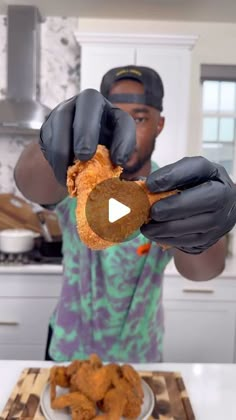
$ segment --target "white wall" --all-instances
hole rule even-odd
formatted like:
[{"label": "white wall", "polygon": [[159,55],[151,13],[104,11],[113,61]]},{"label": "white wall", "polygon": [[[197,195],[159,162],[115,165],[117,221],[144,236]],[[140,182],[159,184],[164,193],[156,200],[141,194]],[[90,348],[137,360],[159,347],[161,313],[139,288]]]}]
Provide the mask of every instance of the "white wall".
[{"label": "white wall", "polygon": [[137,33],[159,34],[198,35],[199,37],[192,53],[191,86],[190,93],[190,99],[191,103],[190,108],[188,130],[189,137],[188,152],[189,155],[199,154],[201,146],[201,99],[200,72],[200,63],[232,64],[236,64],[236,56],[235,52],[236,38],[236,25],[233,24],[186,22],[143,21],[133,20],[107,20],[85,19],[79,19],[78,24],[78,30],[82,32]]}]

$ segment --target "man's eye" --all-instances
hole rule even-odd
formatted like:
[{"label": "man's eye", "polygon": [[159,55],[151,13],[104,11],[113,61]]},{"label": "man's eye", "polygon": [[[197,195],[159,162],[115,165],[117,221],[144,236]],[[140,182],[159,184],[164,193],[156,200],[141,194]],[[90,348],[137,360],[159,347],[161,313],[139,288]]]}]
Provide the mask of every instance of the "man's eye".
[{"label": "man's eye", "polygon": [[147,119],[148,118],[142,117],[135,117],[134,120],[136,124],[144,123]]}]

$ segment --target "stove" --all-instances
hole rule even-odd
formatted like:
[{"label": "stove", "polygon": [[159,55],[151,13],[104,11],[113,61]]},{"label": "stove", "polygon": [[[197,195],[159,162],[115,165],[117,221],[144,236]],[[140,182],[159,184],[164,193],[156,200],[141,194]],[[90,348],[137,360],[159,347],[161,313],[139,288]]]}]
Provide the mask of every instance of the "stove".
[{"label": "stove", "polygon": [[0,252],[0,266],[15,265],[13,266],[23,265],[27,265],[31,264],[35,265],[39,264],[61,264],[62,260],[62,258],[60,257],[44,256],[37,250],[33,250],[33,251],[25,253],[6,253]]}]

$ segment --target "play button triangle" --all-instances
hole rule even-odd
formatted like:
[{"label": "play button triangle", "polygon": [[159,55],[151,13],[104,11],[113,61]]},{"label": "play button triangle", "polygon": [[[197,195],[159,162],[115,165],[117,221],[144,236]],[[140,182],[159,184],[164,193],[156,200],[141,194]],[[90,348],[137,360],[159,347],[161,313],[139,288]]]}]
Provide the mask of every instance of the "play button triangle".
[{"label": "play button triangle", "polygon": [[117,200],[113,198],[110,198],[109,201],[109,207],[108,214],[109,222],[112,223],[113,223],[125,216],[131,212],[131,209],[127,206]]}]

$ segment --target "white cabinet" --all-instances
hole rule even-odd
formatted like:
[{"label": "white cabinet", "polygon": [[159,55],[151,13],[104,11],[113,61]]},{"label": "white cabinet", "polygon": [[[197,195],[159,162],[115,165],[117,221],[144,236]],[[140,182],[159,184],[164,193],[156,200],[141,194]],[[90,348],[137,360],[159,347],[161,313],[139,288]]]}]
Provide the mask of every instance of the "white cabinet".
[{"label": "white cabinet", "polygon": [[164,95],[163,115],[165,116],[165,125],[160,137],[157,141],[155,150],[152,158],[162,166],[169,163],[177,160],[185,156],[187,151],[187,122],[189,118],[188,112],[189,104],[190,65],[190,53],[187,48],[161,47],[142,47],[137,48],[136,61],[137,65],[148,65],[157,71],[160,75],[163,81],[165,94]]},{"label": "white cabinet", "polygon": [[131,64],[143,65],[154,68],[160,75],[163,79],[165,91],[164,102],[164,110],[163,115],[167,117],[165,127],[156,144],[156,148],[152,158],[161,166],[173,162],[183,157],[187,154],[187,132],[189,99],[191,52],[196,40],[196,36],[178,36],[150,35],[124,34],[86,34],[77,32],[76,35],[77,40],[81,48],[81,90],[88,88],[95,88],[99,91],[101,80],[105,72],[114,67]]},{"label": "white cabinet", "polygon": [[15,273],[7,273],[7,268],[4,272],[0,272],[0,359],[44,360],[49,319],[58,301],[61,287],[62,277],[60,273],[56,274],[48,273],[25,273],[22,267],[23,272]]},{"label": "white cabinet", "polygon": [[99,90],[101,81],[104,74],[111,68],[129,64],[133,64],[135,59],[135,48],[131,47],[125,47],[117,45],[113,46],[109,45],[95,45],[91,44],[81,48],[81,62],[80,85],[80,89],[83,90],[87,88],[93,88]]},{"label": "white cabinet", "polygon": [[[164,348],[164,361],[189,363],[193,362],[212,363],[229,363],[236,362],[236,277],[235,273],[236,265],[232,260],[232,268],[228,262],[225,272],[219,278],[206,282],[191,282],[179,276],[171,262],[167,268],[164,278],[163,298],[165,325]],[[62,284],[62,268],[58,267],[57,272],[50,272],[41,273],[36,271],[29,273],[24,272],[10,273],[0,271],[0,359],[44,360],[49,319],[58,301]]]},{"label": "white cabinet", "polygon": [[165,309],[165,323],[166,329],[164,355],[164,361],[173,362],[201,362],[232,363],[234,358],[234,339],[235,321],[234,323],[235,310],[232,304],[226,303],[219,304],[210,302],[193,302],[190,300],[186,302],[181,301],[177,302],[166,302]]},{"label": "white cabinet", "polygon": [[46,335],[49,317],[56,303],[56,298],[36,298],[33,296],[29,298],[17,297],[0,298],[0,343],[14,345],[12,344],[28,345],[26,344],[38,345],[42,344],[42,338]]},{"label": "white cabinet", "polygon": [[235,356],[236,312],[236,282],[234,278],[220,278],[206,282],[191,282],[179,276],[170,276],[166,275],[164,279],[164,287],[163,300],[165,315],[164,362],[182,362],[189,363],[193,362],[212,363],[231,363],[235,361]]}]

